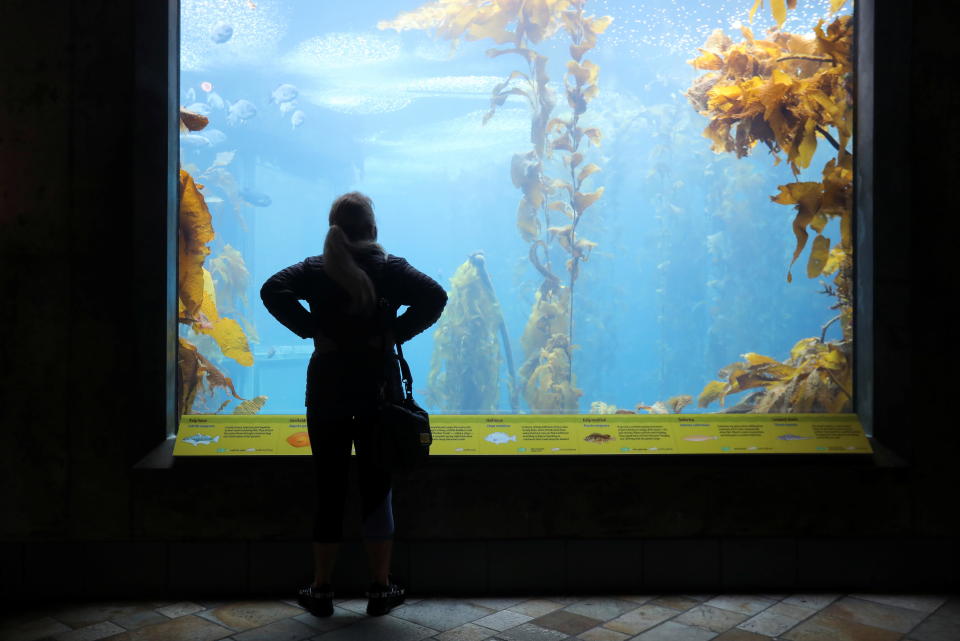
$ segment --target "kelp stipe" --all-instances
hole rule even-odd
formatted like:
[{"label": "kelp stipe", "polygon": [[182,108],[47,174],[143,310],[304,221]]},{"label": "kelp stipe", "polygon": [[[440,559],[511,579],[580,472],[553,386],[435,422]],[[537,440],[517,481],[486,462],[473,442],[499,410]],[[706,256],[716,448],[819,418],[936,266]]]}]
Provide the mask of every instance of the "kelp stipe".
[{"label": "kelp stipe", "polygon": [[[580,192],[581,184],[600,168],[592,162],[580,167],[585,157],[580,145],[584,138],[599,146],[602,134],[597,127],[581,127],[580,118],[599,91],[597,84],[598,65],[582,59],[613,20],[609,17],[586,17],[583,10],[586,0],[542,0],[486,2],[479,0],[448,0],[441,4],[434,2],[377,24],[379,29],[435,29],[436,36],[454,41],[462,37],[468,40],[491,39],[507,48],[489,48],[487,56],[515,55],[524,59],[526,70],[515,70],[492,90],[489,110],[482,119],[485,124],[512,94],[524,98],[531,109],[531,151],[513,156],[509,172],[514,186],[523,192],[517,210],[517,228],[522,238],[530,244],[529,256],[532,264],[543,277],[523,336],[524,362],[518,371],[525,399],[531,410],[539,412],[576,412],[581,391],[575,388],[572,366],[572,292],[579,270],[579,263],[586,260],[596,243],[576,236],[576,230],[584,211],[602,196],[603,187],[589,193]],[[557,101],[555,93],[548,85],[547,58],[533,48],[563,28],[570,37],[570,59],[563,86],[572,115],[568,118],[550,118]],[[569,171],[569,180],[549,178],[543,165],[555,149],[565,153],[564,164]],[[554,242],[571,257],[565,262],[569,281],[565,286],[552,269],[549,252]],[[561,212],[570,222],[565,225],[553,225],[550,212]]]},{"label": "kelp stipe", "polygon": [[[743,354],[744,361],[727,366],[718,374],[722,380],[709,382],[699,396],[698,407],[706,407],[729,394],[757,387],[761,390],[727,411],[774,412],[846,412],[852,410],[852,387],[853,155],[845,149],[853,134],[852,16],[837,17],[823,30],[823,19],[815,26],[813,39],[775,30],[769,40],[757,40],[747,26],[741,29],[744,41],[736,45],[718,29],[714,31],[690,65],[710,72],[696,79],[686,95],[696,110],[711,119],[703,135],[711,139],[716,152],[735,152],[738,157],[746,156],[760,141],[771,151],[777,164],[783,152],[795,177],[810,164],[820,135],[838,152],[824,167],[821,182],[797,182],[780,185],[771,201],[796,207],[792,227],[797,242],[786,278],[792,282],[792,266],[806,247],[810,228],[816,233],[807,263],[808,278],[835,275],[833,285],[826,285],[823,292],[837,299],[831,308],[839,313],[822,327],[820,337],[803,339],[795,345],[786,363],[753,353]],[[830,219],[839,218],[841,238],[832,248],[823,231]],[[839,320],[843,339],[825,343],[827,327]],[[787,13],[782,1],[770,3],[776,22],[781,26]],[[831,1],[832,12],[843,7],[843,0]],[[759,4],[757,0],[750,11],[751,19]]]}]

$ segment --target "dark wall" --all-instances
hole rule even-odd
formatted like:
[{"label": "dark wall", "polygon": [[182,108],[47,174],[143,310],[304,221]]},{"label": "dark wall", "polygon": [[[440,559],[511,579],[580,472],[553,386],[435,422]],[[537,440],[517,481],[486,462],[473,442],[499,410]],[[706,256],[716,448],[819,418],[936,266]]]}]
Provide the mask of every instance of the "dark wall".
[{"label": "dark wall", "polygon": [[[164,255],[162,208],[135,169],[139,157],[164,155],[163,137],[151,138],[143,122],[163,102],[136,98],[136,61],[160,60],[156,48],[164,37],[138,26],[136,13],[150,2],[5,0],[0,15],[0,303],[0,426],[2,433],[0,542],[309,540],[312,503],[310,461],[219,461],[213,465],[155,471],[131,470],[146,446],[142,434],[157,435],[163,429],[160,358],[166,345],[157,318],[162,316],[164,277],[152,257]],[[956,366],[947,329],[957,325],[941,300],[957,290],[946,257],[952,257],[958,99],[944,44],[954,37],[935,4],[886,1],[877,6],[875,349],[876,434],[909,460],[909,467],[894,468],[811,459],[802,464],[624,460],[598,463],[576,459],[560,466],[523,461],[466,461],[436,465],[398,483],[395,502],[400,540],[752,538],[956,538],[957,426],[952,417]]]}]

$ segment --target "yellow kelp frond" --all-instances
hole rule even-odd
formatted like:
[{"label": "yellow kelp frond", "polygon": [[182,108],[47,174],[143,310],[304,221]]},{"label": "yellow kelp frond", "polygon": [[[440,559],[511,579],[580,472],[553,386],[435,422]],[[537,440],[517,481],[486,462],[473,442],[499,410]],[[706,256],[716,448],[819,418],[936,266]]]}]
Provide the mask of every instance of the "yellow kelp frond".
[{"label": "yellow kelp frond", "polygon": [[227,244],[219,255],[210,260],[210,271],[214,279],[215,287],[219,310],[223,314],[240,315],[245,311],[248,303],[247,293],[250,283],[250,274],[239,251]]},{"label": "yellow kelp frond", "polygon": [[698,397],[698,408],[707,408],[714,400],[718,400],[723,408],[727,385],[724,381],[710,381],[705,387]]},{"label": "yellow kelp frond", "polygon": [[238,400],[245,400],[237,394],[231,379],[223,374],[212,362],[201,354],[197,348],[183,337],[179,337],[178,354],[178,370],[180,379],[178,389],[178,415],[193,413],[198,397],[203,401],[211,400],[218,389],[225,391]]},{"label": "yellow kelp frond", "polygon": [[202,270],[204,286],[203,302],[200,308],[198,321],[193,325],[194,331],[211,336],[216,342],[225,356],[244,366],[253,366],[253,358],[246,335],[238,322],[233,319],[220,317],[218,309],[214,283],[211,274],[206,270]]},{"label": "yellow kelp frond", "polygon": [[201,305],[203,296],[203,264],[211,250],[206,246],[214,237],[211,216],[204,199],[190,175],[186,171],[180,170],[180,197],[178,235],[178,296],[183,305],[183,317],[194,318]]},{"label": "yellow kelp frond", "polygon": [[790,360],[794,367],[794,375],[767,388],[758,399],[754,412],[822,412],[839,413],[852,411],[852,395],[853,373],[850,344],[845,341],[837,343],[825,342],[812,338],[799,342],[792,352],[798,355]]},{"label": "yellow kelp frond", "polygon": [[570,347],[567,335],[563,333],[557,333],[550,337],[538,355],[527,362],[522,369],[529,368],[531,372],[525,377],[523,370],[520,376],[526,378],[524,397],[532,412],[549,413],[576,412],[578,408],[578,399],[582,394],[582,390],[574,388],[570,366]]},{"label": "yellow kelp frond", "polygon": [[268,399],[264,394],[251,399],[243,401],[234,408],[232,413],[235,415],[253,415],[258,414],[265,404]]},{"label": "yellow kelp frond", "polygon": [[[377,25],[377,29],[412,30],[435,30],[437,37],[453,41],[463,36],[468,40],[493,39],[496,43],[520,42],[524,37],[537,44],[551,35],[559,28],[562,14],[569,4],[569,0],[434,0],[410,12],[402,12],[392,20],[380,21]],[[605,26],[601,23],[594,26],[602,30]],[[512,24],[516,25],[512,31],[508,27]]]},{"label": "yellow kelp frond", "polygon": [[501,359],[497,333],[501,319],[499,304],[485,283],[477,265],[468,259],[453,273],[447,304],[439,320],[434,336],[434,348],[427,383],[426,401],[444,411],[496,411],[500,392],[500,369]]}]

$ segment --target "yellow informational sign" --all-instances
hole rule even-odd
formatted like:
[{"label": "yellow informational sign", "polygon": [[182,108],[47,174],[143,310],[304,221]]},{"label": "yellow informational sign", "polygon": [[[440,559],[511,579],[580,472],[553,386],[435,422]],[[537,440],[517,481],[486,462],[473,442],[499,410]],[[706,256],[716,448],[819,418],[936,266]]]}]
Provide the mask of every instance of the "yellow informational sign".
[{"label": "yellow informational sign", "polygon": [[[870,454],[872,449],[855,414],[799,414],[777,415],[731,414],[686,414],[646,415],[629,414],[577,415],[431,415],[432,455],[494,455],[675,454],[836,453]],[[175,456],[311,455],[305,416],[301,415],[185,415],[182,419],[174,450]]]}]

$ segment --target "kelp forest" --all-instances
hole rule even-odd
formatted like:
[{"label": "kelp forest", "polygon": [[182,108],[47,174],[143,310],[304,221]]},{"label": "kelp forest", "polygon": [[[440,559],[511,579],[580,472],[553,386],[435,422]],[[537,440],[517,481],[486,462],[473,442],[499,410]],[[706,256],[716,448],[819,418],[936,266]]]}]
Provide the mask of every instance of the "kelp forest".
[{"label": "kelp forest", "polygon": [[[453,275],[451,302],[436,333],[428,391],[432,402],[445,411],[492,411],[497,405],[501,369],[497,333],[502,333],[504,354],[511,358],[507,387],[514,412],[519,391],[531,413],[576,413],[582,392],[576,385],[574,312],[577,277],[597,244],[578,232],[578,225],[604,193],[604,186],[587,186],[601,168],[591,149],[601,147],[602,131],[590,123],[589,103],[600,93],[600,67],[588,57],[614,18],[587,14],[587,0],[439,0],[378,24],[379,29],[432,30],[437,38],[452,41],[491,41],[497,45],[486,50],[487,57],[514,56],[519,66],[493,88],[485,125],[510,96],[520,96],[530,110],[529,151],[514,154],[509,163],[509,181],[521,192],[516,215],[516,230],[529,247],[529,265],[541,278],[520,342],[524,356],[516,373],[495,292],[474,256]],[[786,161],[795,178],[809,166],[819,143],[831,145],[836,155],[822,168],[822,180],[784,183],[770,200],[795,209],[791,227],[797,243],[790,264],[785,266],[787,282],[792,281],[793,265],[810,244],[805,271],[809,279],[833,277],[822,291],[835,315],[813,335],[796,341],[785,362],[750,351],[721,370],[696,397],[696,408],[707,408],[717,402],[723,412],[847,412],[852,410],[853,154],[849,148],[853,125],[852,15],[846,15],[812,25],[812,35],[791,34],[780,29],[797,0],[772,0],[768,5],[776,25],[762,38],[742,24],[737,45],[722,29],[715,29],[689,64],[702,73],[685,92],[690,105],[710,122],[703,133],[715,154],[732,153],[739,159],[764,148],[775,165]],[[593,413],[678,413],[695,401],[692,394],[681,394],[625,410],[596,399],[589,406]],[[564,38],[569,52],[568,60],[552,61],[537,48],[550,38]],[[832,240],[822,233],[830,219],[840,219],[840,238]],[[843,329],[841,340],[825,341],[826,329],[835,322]],[[727,395],[754,390],[734,406],[724,407]],[[748,12],[751,23],[763,0],[756,0]],[[842,9],[845,0],[830,0],[832,14]],[[549,80],[562,74],[555,89]]]},{"label": "kelp forest", "polygon": [[449,300],[437,323],[404,345],[419,401],[434,414],[515,414],[848,413],[854,409],[854,0],[718,0],[714,4],[653,0],[371,0],[363,14],[338,3],[291,3],[275,0],[210,8],[210,2],[182,0],[179,207],[177,270],[178,325],[177,414],[300,414],[310,342],[301,340],[269,316],[255,293],[272,273],[322,251],[330,202],[354,189],[372,197],[382,246],[444,285]]}]

